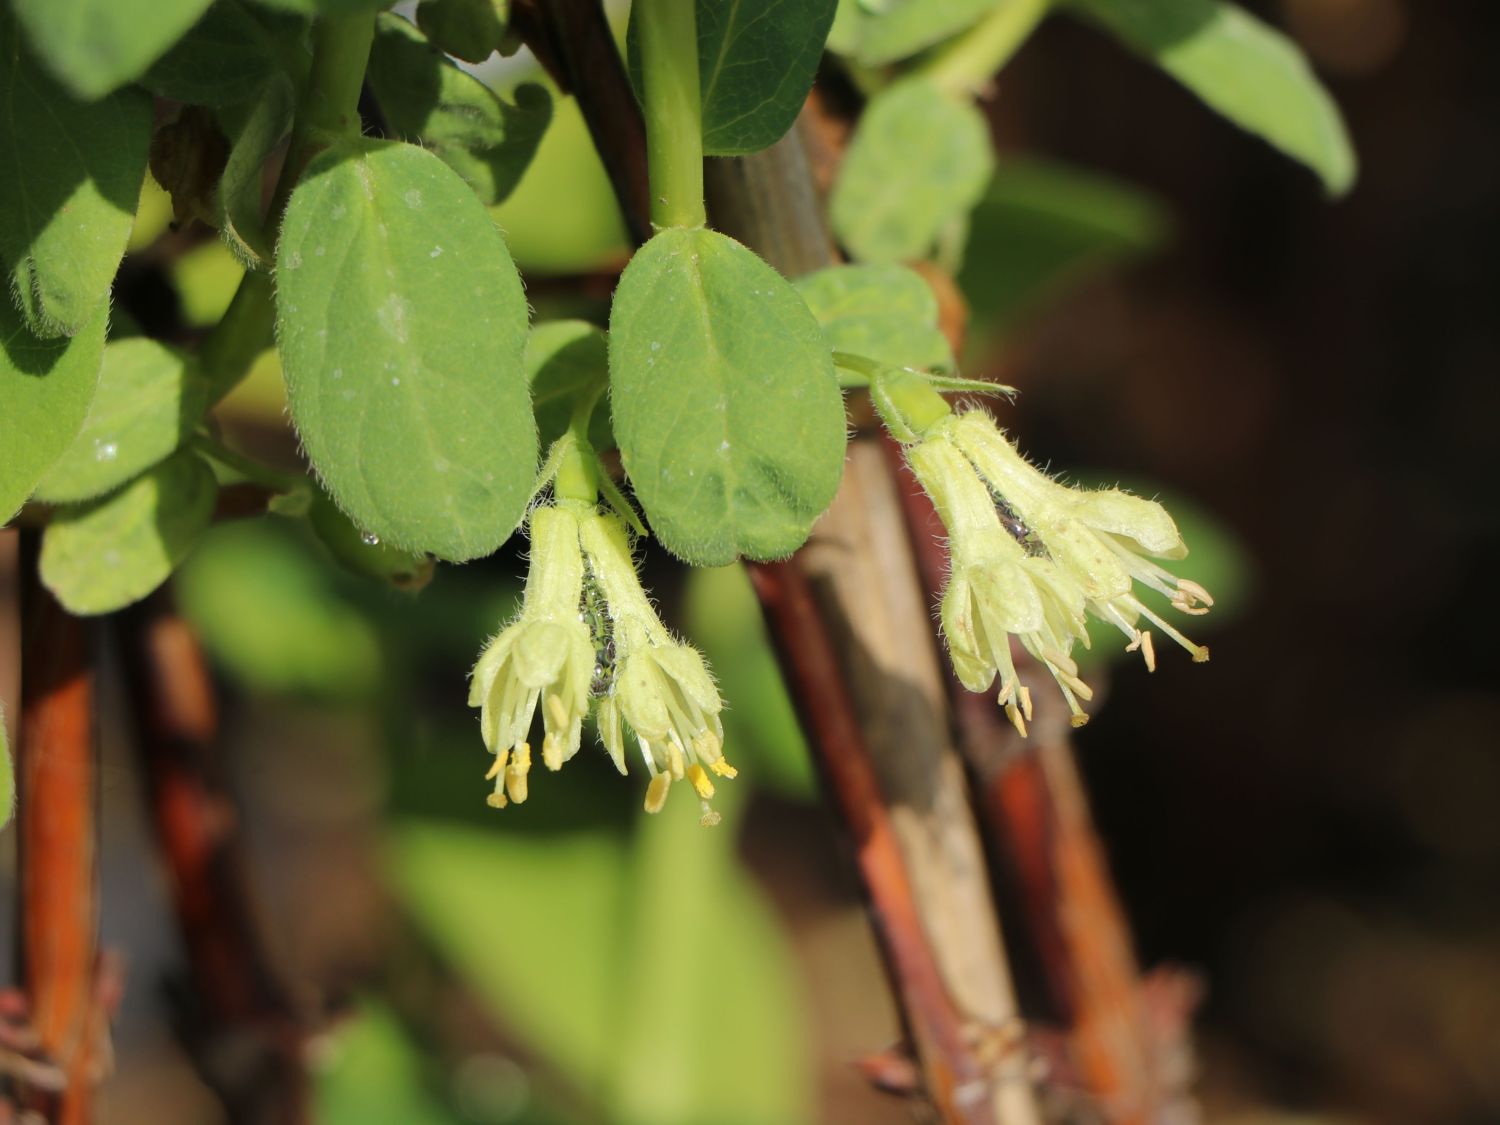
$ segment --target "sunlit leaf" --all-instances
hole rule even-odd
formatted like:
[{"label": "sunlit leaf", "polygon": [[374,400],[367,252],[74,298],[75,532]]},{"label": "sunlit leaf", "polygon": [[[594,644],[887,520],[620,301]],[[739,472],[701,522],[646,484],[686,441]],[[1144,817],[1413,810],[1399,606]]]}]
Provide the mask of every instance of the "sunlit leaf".
[{"label": "sunlit leaf", "polygon": [[141,599],[161,585],[192,548],[211,520],[218,486],[210,468],[192,452],[184,450],[115,492],[83,506],[58,511],[43,533],[39,567],[42,582],[70,612],[81,616],[113,612]]},{"label": "sunlit leaf", "polygon": [[[22,44],[15,21],[0,10],[0,101],[6,108],[0,122],[0,261],[5,275],[0,285],[16,303],[31,330],[38,335],[70,335],[81,330],[105,302],[128,239],[145,171],[151,131],[151,98],[139,89],[124,90],[89,104],[74,99],[38,68]],[[41,0],[41,6],[66,11],[70,6],[58,0]]]},{"label": "sunlit leaf", "polygon": [[83,425],[96,389],[105,343],[108,308],[101,305],[91,322],[72,338],[39,339],[32,334],[12,305],[0,298],[0,524],[10,519],[25,501],[49,467],[66,451]]},{"label": "sunlit leaf", "polygon": [[404,549],[459,562],[491,553],[518,525],[532,488],[537,450],[523,359],[528,313],[520,282],[501,237],[468,187],[435,156],[409,144],[366,141],[352,151],[331,151],[314,162],[288,206],[277,250],[278,336],[293,419],[315,468],[338,505],[363,529]]},{"label": "sunlit leaf", "polygon": [[659,540],[679,557],[699,565],[722,565],[741,555],[762,559],[786,556],[802,544],[814,520],[833,499],[842,473],[845,436],[843,404],[822,334],[797,291],[748,249],[709,229],[662,230],[633,257],[616,290],[610,324],[611,405],[614,431],[626,470]]}]

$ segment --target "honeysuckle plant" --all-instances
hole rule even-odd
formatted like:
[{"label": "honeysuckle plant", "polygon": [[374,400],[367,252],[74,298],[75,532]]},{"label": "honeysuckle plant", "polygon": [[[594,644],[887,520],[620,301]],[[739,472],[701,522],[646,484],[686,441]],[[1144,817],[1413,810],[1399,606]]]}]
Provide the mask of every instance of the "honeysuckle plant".
[{"label": "honeysuckle plant", "polygon": [[[619,274],[606,323],[533,322],[519,273],[490,210],[515,190],[550,125],[554,93],[530,81],[500,91],[460,66],[519,46],[508,4],[486,0],[423,0],[410,21],[377,0],[227,0],[101,6],[80,0],[13,0],[0,11],[0,149],[16,157],[0,181],[0,516],[44,524],[41,579],[75,614],[117,611],[161,585],[214,519],[227,487],[261,489],[267,513],[306,524],[341,565],[401,589],[419,590],[435,565],[487,557],[519,531],[531,544],[523,605],[481,652],[470,688],[499,806],[524,802],[534,753],[558,771],[594,731],[621,773],[636,756],[649,774],[646,809],[659,810],[676,780],[707,802],[728,766],[718,688],[702,656],[668,629],[639,583],[636,538],[698,567],[787,557],[804,543],[838,489],[846,452],[845,392],[870,393],[947,528],[951,567],[940,623],[959,681],[989,691],[1022,731],[1033,709],[1020,651],[1049,673],[1079,723],[1092,694],[1073,656],[1092,617],[1111,625],[1154,668],[1158,634],[1207,659],[1150,598],[1192,615],[1212,605],[1208,592],[1169,569],[1188,547],[1163,506],[1116,489],[1074,489],[1031,466],[986,411],[953,410],[943,394],[991,394],[994,385],[960,374],[928,284],[906,265],[926,258],[957,266],[970,212],[997,172],[978,97],[1039,22],[1058,11],[1078,15],[1153,61],[1223,115],[1312,168],[1334,194],[1349,187],[1355,164],[1336,111],[1288,40],[1237,7],[1208,0],[1007,0],[955,5],[789,0],[771,18],[733,0],[635,0],[623,53],[644,119],[651,231]],[[831,229],[851,262],[790,281],[708,221],[703,160],[747,155],[779,141],[800,111],[826,51],[868,101],[830,194]],[[233,301],[194,348],[146,338],[110,305],[147,164],[183,222],[213,225],[244,271]],[[272,469],[221,438],[213,412],[274,341],[305,473]],[[612,476],[594,449],[619,451]]]}]

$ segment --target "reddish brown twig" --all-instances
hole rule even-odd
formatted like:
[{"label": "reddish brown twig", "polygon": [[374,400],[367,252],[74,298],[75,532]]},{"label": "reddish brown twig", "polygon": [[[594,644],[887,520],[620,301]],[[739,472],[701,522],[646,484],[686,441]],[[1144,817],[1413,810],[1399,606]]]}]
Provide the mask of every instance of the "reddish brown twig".
[{"label": "reddish brown twig", "polygon": [[960,1014],[952,1002],[923,931],[920,916],[897,841],[833,647],[806,579],[795,561],[746,566],[767,618],[794,700],[829,790],[855,843],[856,857],[890,976],[926,1077],[927,1093],[947,1121],[990,1122],[985,1076],[975,1057]]},{"label": "reddish brown twig", "polygon": [[[1065,710],[1038,684],[1038,706],[1029,744],[1012,729],[988,696],[968,692],[949,676],[963,753],[977,782],[983,823],[1002,869],[1009,870],[1024,905],[1025,933],[1042,963],[1049,1006],[1068,1027],[1068,1071],[1098,1112],[1121,1125],[1162,1121],[1169,1105],[1183,1097],[1185,1030],[1181,1019],[1165,1035],[1152,1018],[1124,912],[1117,898],[1074,759]],[[886,448],[902,486],[903,506],[925,583],[935,600],[945,582],[947,564],[941,523],[928,498],[906,468],[899,445],[887,439]],[[1016,665],[1027,678],[1038,672],[1023,650],[1015,650]]]},{"label": "reddish brown twig", "polygon": [[308,1120],[303,1024],[268,962],[257,936],[255,914],[238,838],[238,815],[215,750],[217,711],[212,682],[200,646],[186,623],[173,612],[167,593],[159,592],[121,615],[119,630],[132,709],[155,828],[169,874],[173,899],[191,970],[190,1000],[179,1014],[183,1041],[209,1085],[220,1095],[231,1121],[259,1125],[291,1125]]},{"label": "reddish brown twig", "polygon": [[600,0],[524,0],[516,6],[516,27],[524,40],[562,87],[576,98],[616,194],[634,242],[642,243],[652,236],[644,124]]},{"label": "reddish brown twig", "polygon": [[107,1018],[97,991],[98,868],[97,855],[98,770],[93,717],[94,684],[91,627],[66,613],[41,583],[36,572],[40,533],[25,529],[21,546],[22,630],[22,683],[18,746],[19,948],[20,974],[37,1055],[51,1061],[62,1077],[61,1089],[23,1088],[21,1102],[53,1125],[83,1125],[92,1119],[93,1087],[107,1058]]}]

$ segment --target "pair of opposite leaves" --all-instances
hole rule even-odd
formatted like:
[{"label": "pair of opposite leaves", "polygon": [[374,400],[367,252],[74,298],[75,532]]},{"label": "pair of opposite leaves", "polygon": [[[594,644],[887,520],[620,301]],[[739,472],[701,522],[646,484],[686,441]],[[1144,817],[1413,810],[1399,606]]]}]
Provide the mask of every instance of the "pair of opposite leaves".
[{"label": "pair of opposite leaves", "polygon": [[[533,488],[538,443],[523,363],[529,321],[524,292],[500,233],[465,183],[436,157],[410,144],[363,141],[322,155],[311,167],[288,207],[277,250],[278,330],[293,416],[308,453],[329,491],[355,522],[383,540],[455,562],[493,552],[518,525]],[[616,441],[655,533],[672,552],[700,566],[785,555],[799,545],[836,490],[844,461],[844,410],[827,343],[798,291],[750,251],[713,231],[673,229],[661,232],[632,257],[616,292],[609,333],[610,398]]]}]

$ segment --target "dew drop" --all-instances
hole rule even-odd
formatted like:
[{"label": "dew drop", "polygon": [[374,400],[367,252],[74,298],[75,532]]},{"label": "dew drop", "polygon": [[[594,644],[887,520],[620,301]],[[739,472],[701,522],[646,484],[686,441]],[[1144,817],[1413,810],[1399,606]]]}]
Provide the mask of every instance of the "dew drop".
[{"label": "dew drop", "polygon": [[364,532],[361,536],[361,541],[368,546],[377,546],[381,543],[379,538],[374,532]]},{"label": "dew drop", "polygon": [[440,246],[435,246],[430,253],[430,258],[438,258],[443,252],[443,248]]},{"label": "dew drop", "polygon": [[115,460],[118,454],[118,447],[116,442],[96,442],[95,460],[99,462],[110,462]]}]

